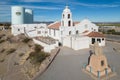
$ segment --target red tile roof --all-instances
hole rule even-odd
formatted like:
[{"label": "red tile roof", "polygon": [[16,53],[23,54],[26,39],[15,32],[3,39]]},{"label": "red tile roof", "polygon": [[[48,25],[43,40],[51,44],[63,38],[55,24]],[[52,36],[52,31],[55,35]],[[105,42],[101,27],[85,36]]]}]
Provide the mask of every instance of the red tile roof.
[{"label": "red tile roof", "polygon": [[83,32],[81,33],[88,33],[90,31],[86,30]]},{"label": "red tile roof", "polygon": [[[49,25],[48,24],[48,28],[53,29],[59,29],[60,25],[61,27],[61,22],[55,22],[53,23]],[[81,22],[73,22],[74,25],[73,26]]]},{"label": "red tile roof", "polygon": [[73,26],[76,26],[74,25],[81,23],[79,22],[73,22]]},{"label": "red tile roof", "polygon": [[61,27],[61,22],[57,22],[53,23],[49,25],[48,24],[48,28],[55,29],[59,29],[60,25]]},{"label": "red tile roof", "polygon": [[91,33],[87,34],[87,36],[92,37],[105,37],[102,33],[96,32],[89,32]]}]

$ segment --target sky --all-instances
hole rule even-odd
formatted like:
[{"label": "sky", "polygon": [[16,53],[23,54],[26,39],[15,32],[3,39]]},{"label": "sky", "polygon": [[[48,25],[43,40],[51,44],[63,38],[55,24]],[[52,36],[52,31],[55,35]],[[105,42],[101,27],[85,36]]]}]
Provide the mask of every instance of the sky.
[{"label": "sky", "polygon": [[71,10],[72,14],[73,21],[80,21],[86,18],[92,21],[93,22],[120,22],[120,0],[0,0],[0,22],[11,22],[11,6],[16,6],[16,5],[25,7],[26,8],[32,9],[34,13],[34,21],[60,21],[61,19],[61,15],[66,5],[69,6],[70,10]]}]

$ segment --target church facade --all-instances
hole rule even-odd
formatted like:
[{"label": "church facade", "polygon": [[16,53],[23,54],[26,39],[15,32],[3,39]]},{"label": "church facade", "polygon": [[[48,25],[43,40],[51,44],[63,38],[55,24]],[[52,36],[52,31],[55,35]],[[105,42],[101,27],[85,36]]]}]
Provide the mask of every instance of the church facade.
[{"label": "church facade", "polygon": [[[35,37],[40,37],[40,36],[44,37],[48,37],[52,38],[57,42],[58,46],[63,45],[61,46],[66,46],[72,48],[76,50],[87,48],[91,47],[89,46],[95,43],[96,42],[98,42],[100,46],[105,46],[105,39],[104,35],[98,32],[98,26],[91,22],[90,20],[86,19],[85,19],[80,22],[74,22],[72,18],[72,13],[68,6],[66,6],[62,13],[62,16],[60,21],[57,21],[48,25],[44,24],[24,24],[16,25],[12,25],[12,34],[15,35],[22,33],[24,33],[30,37],[34,38]],[[29,26],[31,27],[28,27]]]},{"label": "church facade", "polygon": [[[94,42],[99,42],[100,47],[101,46],[105,46],[105,40],[104,35],[98,32],[98,26],[97,26],[89,20],[87,19],[85,19],[80,22],[74,22],[72,18],[72,13],[70,9],[69,10],[68,6],[66,6],[62,13],[62,17],[60,22],[57,22],[59,21],[53,23],[49,25],[48,26],[48,32],[49,36],[54,38],[58,40],[59,40],[60,43],[64,46],[70,47],[76,50],[85,48],[89,48],[89,45],[96,43]],[[78,46],[79,45],[81,46]]]}]

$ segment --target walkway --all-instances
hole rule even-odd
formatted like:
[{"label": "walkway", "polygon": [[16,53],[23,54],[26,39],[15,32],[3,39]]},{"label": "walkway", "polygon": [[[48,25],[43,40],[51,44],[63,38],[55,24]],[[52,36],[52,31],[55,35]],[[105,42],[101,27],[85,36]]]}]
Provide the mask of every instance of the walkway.
[{"label": "walkway", "polygon": [[47,72],[43,73],[43,75],[37,77],[36,80],[85,80],[87,79],[92,80],[92,78],[84,73],[81,69],[82,68],[82,64],[86,63],[87,61],[87,59],[89,55],[89,50],[87,49],[75,52],[75,51],[69,48],[63,47],[60,52],[51,65],[46,71]]},{"label": "walkway", "polygon": [[[89,54],[88,52],[90,51],[87,49],[76,51],[73,50],[69,48],[63,47],[60,52],[55,59],[48,69],[40,76],[36,77],[36,80],[93,80],[90,76],[84,73],[81,69],[82,65],[87,62],[87,61]],[[113,48],[118,48],[120,45],[120,44],[115,43],[111,42],[107,42],[107,46],[103,48],[105,49],[103,50],[105,54],[108,59],[108,63],[113,66],[115,67],[117,74],[118,75],[110,79],[111,80],[119,80],[120,78],[120,62],[119,64],[120,58],[120,53],[114,51]]]}]

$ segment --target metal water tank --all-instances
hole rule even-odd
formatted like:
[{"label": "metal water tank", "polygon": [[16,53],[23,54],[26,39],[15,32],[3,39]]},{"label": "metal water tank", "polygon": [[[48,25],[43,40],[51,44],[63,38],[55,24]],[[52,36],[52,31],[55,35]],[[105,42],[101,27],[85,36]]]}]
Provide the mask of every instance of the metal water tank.
[{"label": "metal water tank", "polygon": [[13,24],[24,24],[24,20],[25,12],[25,8],[20,6],[12,6],[12,8],[11,12],[12,16],[11,15],[12,21],[11,19],[12,23]]}]

